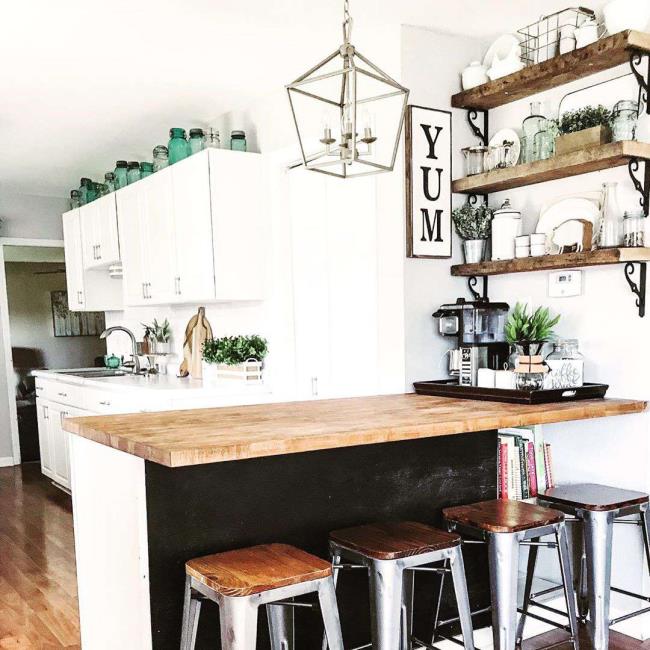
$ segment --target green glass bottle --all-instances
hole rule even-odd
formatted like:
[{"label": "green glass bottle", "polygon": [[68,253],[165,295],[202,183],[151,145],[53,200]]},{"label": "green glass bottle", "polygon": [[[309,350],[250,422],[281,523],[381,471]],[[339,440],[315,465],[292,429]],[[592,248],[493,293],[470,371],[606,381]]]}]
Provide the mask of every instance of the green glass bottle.
[{"label": "green glass bottle", "polygon": [[141,179],[140,172],[140,164],[136,161],[131,161],[128,163],[127,176],[127,184],[131,184]]},{"label": "green glass bottle", "polygon": [[89,202],[88,197],[88,189],[92,182],[91,179],[85,177],[80,179],[79,196],[79,202],[81,206],[85,205]]},{"label": "green glass bottle", "polygon": [[170,139],[168,144],[169,160],[169,164],[173,164],[189,156],[190,154],[189,144],[186,138],[186,133],[184,129],[180,128],[172,128],[170,131]]},{"label": "green glass bottle", "polygon": [[205,140],[203,129],[199,128],[190,129],[189,145],[190,151],[190,155],[200,152],[204,148]]},{"label": "green glass bottle", "polygon": [[140,165],[140,177],[141,179],[146,177],[152,174],[154,170],[153,169],[153,164],[150,162],[141,162]]},{"label": "green glass bottle", "polygon": [[243,151],[243,152],[247,151],[247,145],[245,132],[240,130],[235,130],[231,132],[230,150]]},{"label": "green glass bottle", "polygon": [[128,165],[127,161],[122,160],[118,160],[114,171],[115,177],[115,190],[120,189],[127,186],[128,182],[127,179]]}]

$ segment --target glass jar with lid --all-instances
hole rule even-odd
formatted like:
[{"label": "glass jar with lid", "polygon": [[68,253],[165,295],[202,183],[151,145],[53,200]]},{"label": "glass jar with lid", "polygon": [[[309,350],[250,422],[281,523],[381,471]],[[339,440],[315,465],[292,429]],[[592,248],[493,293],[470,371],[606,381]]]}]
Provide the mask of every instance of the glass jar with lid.
[{"label": "glass jar with lid", "polygon": [[170,128],[170,139],[168,145],[168,154],[169,164],[173,164],[189,156],[190,152],[188,141],[187,142],[185,129],[181,128]]},{"label": "glass jar with lid", "polygon": [[219,131],[212,128],[209,128],[205,135],[205,142],[204,144],[205,148],[215,148],[217,149],[221,147]]},{"label": "glass jar with lid", "polygon": [[603,197],[598,236],[598,248],[613,248],[621,246],[623,239],[623,214],[619,206],[617,191],[618,183],[605,183],[603,186]]},{"label": "glass jar with lid", "polygon": [[140,177],[141,179],[146,177],[152,174],[154,170],[153,169],[153,164],[150,162],[141,162],[140,165]]},{"label": "glass jar with lid", "polygon": [[646,230],[647,218],[642,210],[637,212],[627,212],[624,214],[623,225],[624,236],[623,245],[626,247],[644,247],[646,239]]},{"label": "glass jar with lid", "polygon": [[89,202],[88,196],[88,192],[89,188],[92,183],[90,178],[84,177],[80,179],[79,194],[80,205],[83,206]]},{"label": "glass jar with lid", "polygon": [[546,377],[544,387],[550,389],[556,389],[573,388],[582,386],[584,382],[584,358],[579,349],[579,342],[575,339],[558,339],[554,344],[553,351],[546,357],[546,363],[549,368],[549,372]]},{"label": "glass jar with lid", "polygon": [[460,150],[464,154],[466,176],[481,174],[488,170],[488,163],[489,147],[481,145],[474,146],[466,147]]},{"label": "glass jar with lid", "polygon": [[87,184],[86,194],[87,204],[97,199],[100,195],[100,191],[99,184],[95,182],[91,181]]},{"label": "glass jar with lid", "polygon": [[169,155],[168,148],[163,145],[157,145],[153,150],[153,171],[156,172],[161,170],[169,165]]},{"label": "glass jar with lid", "polygon": [[189,136],[189,143],[190,155],[197,153],[204,149],[204,133],[203,129],[199,128],[190,129]]},{"label": "glass jar with lid", "polygon": [[96,184],[97,190],[97,196],[100,197],[108,195],[110,191],[107,184],[103,183],[98,183]]},{"label": "glass jar with lid", "polygon": [[247,147],[246,136],[245,131],[241,130],[233,130],[231,133],[230,148],[231,150],[242,151],[244,152],[247,151]]},{"label": "glass jar with lid", "polygon": [[128,183],[127,178],[128,169],[128,165],[127,161],[123,160],[118,160],[114,171],[115,179],[115,189],[120,189],[127,186]]},{"label": "glass jar with lid", "polygon": [[635,140],[638,117],[639,106],[637,102],[629,100],[621,100],[614,105],[611,118],[612,138],[613,141]]},{"label": "glass jar with lid", "polygon": [[114,172],[106,172],[104,176],[104,183],[107,187],[109,193],[115,191],[115,176]]},{"label": "glass jar with lid", "polygon": [[79,208],[80,206],[80,191],[77,189],[73,189],[70,193],[70,208],[72,209]]},{"label": "glass jar with lid", "polygon": [[135,161],[131,161],[128,163],[127,178],[127,184],[131,184],[138,181],[141,177],[140,172],[140,166],[139,162]]}]

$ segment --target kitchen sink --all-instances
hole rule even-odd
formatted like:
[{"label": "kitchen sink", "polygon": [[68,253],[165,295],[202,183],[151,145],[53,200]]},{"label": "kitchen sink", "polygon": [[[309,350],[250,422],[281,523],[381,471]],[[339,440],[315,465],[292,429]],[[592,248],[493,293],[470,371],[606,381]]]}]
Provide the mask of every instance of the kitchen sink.
[{"label": "kitchen sink", "polygon": [[66,373],[75,376],[85,378],[98,378],[119,376],[123,376],[127,374],[124,370],[114,369],[109,369],[106,368],[102,369],[94,369],[82,370]]}]

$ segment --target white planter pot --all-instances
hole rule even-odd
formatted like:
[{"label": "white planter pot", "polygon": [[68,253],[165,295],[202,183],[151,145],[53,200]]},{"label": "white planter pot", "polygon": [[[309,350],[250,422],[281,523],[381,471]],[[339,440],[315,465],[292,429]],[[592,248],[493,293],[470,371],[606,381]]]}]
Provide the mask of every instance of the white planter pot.
[{"label": "white planter pot", "polygon": [[218,383],[219,379],[217,373],[217,364],[212,364],[202,361],[202,379],[205,384],[210,384],[210,385]]},{"label": "white planter pot", "polygon": [[209,384],[231,382],[238,382],[246,384],[258,384],[262,383],[262,362],[250,361],[234,365],[218,364],[210,364],[202,361],[203,381]]}]

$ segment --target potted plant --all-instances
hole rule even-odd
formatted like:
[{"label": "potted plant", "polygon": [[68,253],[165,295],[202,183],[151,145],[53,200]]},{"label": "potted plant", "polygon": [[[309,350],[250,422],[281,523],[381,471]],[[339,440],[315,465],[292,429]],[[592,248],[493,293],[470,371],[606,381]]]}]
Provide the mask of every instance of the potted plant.
[{"label": "potted plant", "polygon": [[467,202],[463,206],[452,211],[452,217],[457,233],[463,240],[463,250],[466,263],[476,263],[485,260],[486,245],[491,231],[491,222],[495,212],[485,204],[474,206]]},{"label": "potted plant", "polygon": [[150,354],[169,354],[171,351],[171,327],[167,318],[160,324],[155,318],[151,324],[142,324],[144,328],[144,340],[148,342],[148,349]]},{"label": "potted plant", "polygon": [[557,128],[560,135],[556,139],[555,144],[556,154],[559,155],[610,142],[611,138],[611,131],[610,124],[612,115],[611,111],[602,105],[588,106],[564,113],[558,122]]},{"label": "potted plant", "polygon": [[263,362],[268,352],[268,344],[265,338],[256,335],[248,336],[230,336],[206,340],[202,349],[203,375],[204,381],[237,380],[247,383],[261,383],[262,379]]},{"label": "potted plant", "polygon": [[505,327],[506,341],[515,348],[515,355],[514,359],[516,378],[516,388],[522,390],[534,390],[542,388],[544,381],[544,375],[549,371],[540,353],[545,342],[550,341],[554,335],[553,328],[560,320],[560,316],[552,317],[547,307],[539,307],[533,312],[529,314],[527,306],[517,303],[513,311],[508,317]]}]

